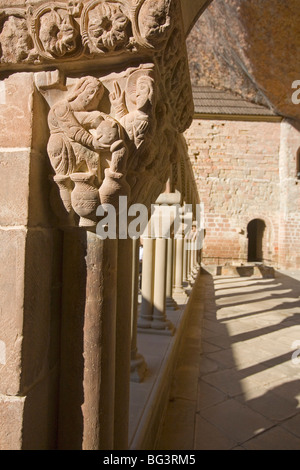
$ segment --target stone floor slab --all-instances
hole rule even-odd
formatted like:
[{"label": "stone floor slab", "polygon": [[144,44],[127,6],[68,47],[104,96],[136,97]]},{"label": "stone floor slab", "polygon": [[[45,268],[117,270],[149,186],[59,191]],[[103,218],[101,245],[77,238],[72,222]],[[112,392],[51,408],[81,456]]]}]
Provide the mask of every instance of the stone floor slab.
[{"label": "stone floor slab", "polygon": [[[179,407],[172,401],[169,412],[171,420],[167,426],[171,436],[175,434],[174,441],[170,442],[170,449],[183,448],[191,444],[191,436],[193,428],[195,449],[204,450],[230,449],[235,450],[277,450],[300,449],[300,365],[292,364],[293,342],[300,341],[300,272],[276,272],[276,279],[270,279],[203,276],[205,298],[198,297],[193,309],[193,326],[195,334],[190,332],[186,342],[188,353],[182,357],[186,367],[190,361],[190,368],[177,368],[180,379],[180,395],[190,399],[185,401],[179,400]],[[197,384],[196,403],[193,398],[195,393],[195,381],[192,374],[197,375]],[[181,428],[181,419],[183,424],[182,437],[173,427]],[[201,348],[197,347],[196,341],[201,342]],[[181,438],[183,447],[178,447]],[[199,364],[198,373],[195,366]]]},{"label": "stone floor slab", "polygon": [[279,426],[274,427],[276,428],[271,429],[264,433],[252,439],[248,442],[242,445],[248,450],[300,450],[300,438],[298,438]]},{"label": "stone floor slab", "polygon": [[227,437],[226,434],[197,414],[196,418],[195,431],[195,435],[194,450],[229,450],[235,447],[236,443],[234,440]]},{"label": "stone floor slab", "polygon": [[272,422],[263,417],[261,414],[255,412],[248,407],[240,403],[233,398],[222,403],[201,411],[201,416],[222,431],[228,438],[233,439],[236,443],[241,444],[272,426]]}]

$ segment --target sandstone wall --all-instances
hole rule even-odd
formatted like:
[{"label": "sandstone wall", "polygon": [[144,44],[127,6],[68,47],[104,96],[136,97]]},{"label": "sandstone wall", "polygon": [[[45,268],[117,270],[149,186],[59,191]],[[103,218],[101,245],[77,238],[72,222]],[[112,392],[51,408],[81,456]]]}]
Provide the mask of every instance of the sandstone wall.
[{"label": "sandstone wall", "polygon": [[298,0],[224,0],[214,0],[209,7],[200,18],[189,36],[188,43],[192,81],[200,85],[229,89],[241,95],[245,98],[262,103],[274,108],[279,114],[299,120],[300,116],[300,108],[292,103],[292,83],[300,78],[300,57],[299,38],[300,20]]},{"label": "sandstone wall", "polygon": [[229,262],[247,262],[248,249],[247,230],[248,223],[254,219],[261,219],[265,221],[267,228],[264,239],[264,254],[265,262],[275,264],[278,258],[278,230],[280,206],[279,177],[280,123],[270,122],[215,121],[195,119],[191,127],[186,133],[190,156],[195,174],[201,201],[205,204],[206,235],[203,258],[204,263],[211,264],[225,264]]}]

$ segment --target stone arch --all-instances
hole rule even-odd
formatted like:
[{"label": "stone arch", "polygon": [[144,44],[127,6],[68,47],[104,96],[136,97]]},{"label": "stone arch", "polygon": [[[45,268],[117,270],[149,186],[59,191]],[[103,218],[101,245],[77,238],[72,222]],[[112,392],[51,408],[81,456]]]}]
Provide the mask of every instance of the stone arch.
[{"label": "stone arch", "polygon": [[247,226],[248,250],[248,262],[263,262],[264,258],[263,247],[263,241],[265,234],[266,226],[265,222],[261,219],[253,219]]},{"label": "stone arch", "polygon": [[[245,236],[244,257],[248,261],[258,262],[262,262],[266,264],[273,264],[275,261],[275,235],[274,226],[272,222],[269,218],[264,215],[260,214],[253,216],[246,219],[245,227],[244,232]],[[249,239],[249,228],[250,224],[255,222],[256,220],[258,230],[257,237],[261,237],[261,240],[257,240],[259,245],[261,242],[261,247],[257,246],[256,259],[249,260],[249,250],[250,248],[249,243],[252,243]],[[261,250],[261,253],[258,252]]]}]

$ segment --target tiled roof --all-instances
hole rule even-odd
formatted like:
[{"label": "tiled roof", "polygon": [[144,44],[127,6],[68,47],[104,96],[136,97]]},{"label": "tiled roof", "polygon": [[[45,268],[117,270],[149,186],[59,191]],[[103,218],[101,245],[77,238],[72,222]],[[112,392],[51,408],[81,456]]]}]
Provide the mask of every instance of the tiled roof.
[{"label": "tiled roof", "polygon": [[264,106],[247,101],[236,95],[230,92],[219,90],[209,87],[193,86],[193,94],[195,109],[195,114],[212,115],[223,115],[246,116],[278,116],[275,112]]}]

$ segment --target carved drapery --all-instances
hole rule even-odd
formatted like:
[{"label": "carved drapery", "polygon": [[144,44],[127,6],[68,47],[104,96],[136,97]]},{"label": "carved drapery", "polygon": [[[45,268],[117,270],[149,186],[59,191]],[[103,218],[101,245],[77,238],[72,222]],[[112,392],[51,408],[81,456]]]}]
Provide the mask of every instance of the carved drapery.
[{"label": "carved drapery", "polygon": [[25,8],[4,8],[0,13],[0,70],[16,71],[21,68],[36,71],[36,86],[49,104],[48,123],[50,134],[47,150],[53,170],[52,205],[62,224],[92,226],[96,224],[96,209],[100,203],[112,203],[116,208],[119,195],[127,195],[129,203],[141,202],[148,206],[154,202],[163,189],[169,176],[178,134],[183,132],[189,125],[192,118],[193,107],[179,0],[93,0],[89,1],[49,2],[41,1]]}]

